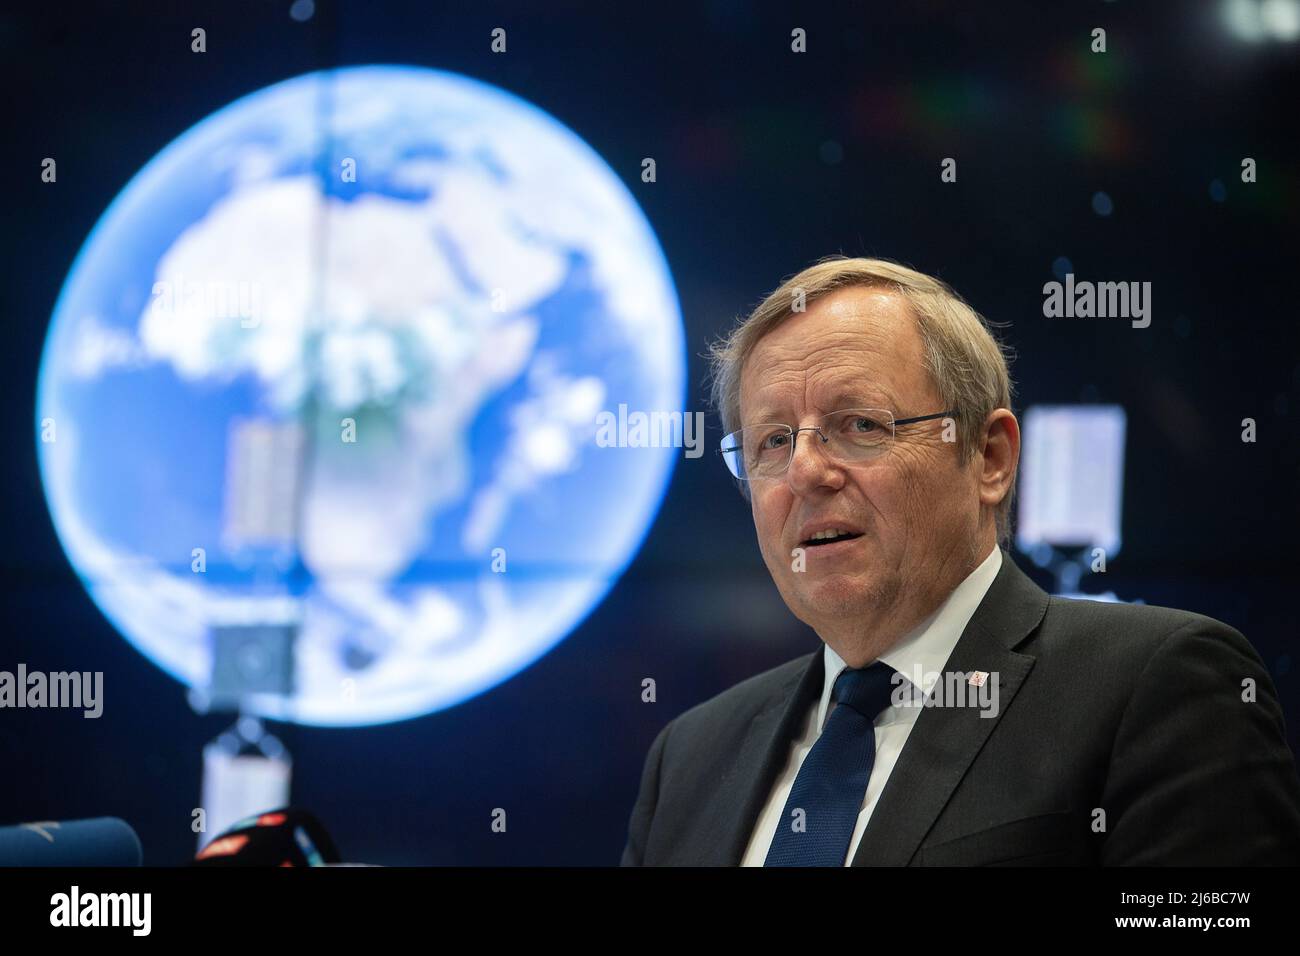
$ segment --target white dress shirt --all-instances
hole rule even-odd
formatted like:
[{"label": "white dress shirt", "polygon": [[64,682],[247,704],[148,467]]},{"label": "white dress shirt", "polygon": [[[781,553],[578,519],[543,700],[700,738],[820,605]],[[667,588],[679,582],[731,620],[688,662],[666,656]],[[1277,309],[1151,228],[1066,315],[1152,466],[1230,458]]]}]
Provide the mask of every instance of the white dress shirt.
[{"label": "white dress shirt", "polygon": [[[913,695],[930,693],[966,626],[997,575],[1002,559],[1000,548],[995,546],[982,563],[963,581],[935,611],[879,658],[904,676]],[[830,699],[836,678],[847,665],[830,646],[824,643],[824,684],[819,702],[810,709],[804,729],[792,744],[789,759],[760,813],[740,865],[762,867],[778,825],[783,824],[784,809],[800,767],[822,731],[829,713],[837,705]],[[923,708],[915,706],[891,706],[884,709],[874,720],[875,759],[844,864],[849,867],[881,793],[914,725]],[[921,677],[924,685],[918,688],[913,679]]]}]

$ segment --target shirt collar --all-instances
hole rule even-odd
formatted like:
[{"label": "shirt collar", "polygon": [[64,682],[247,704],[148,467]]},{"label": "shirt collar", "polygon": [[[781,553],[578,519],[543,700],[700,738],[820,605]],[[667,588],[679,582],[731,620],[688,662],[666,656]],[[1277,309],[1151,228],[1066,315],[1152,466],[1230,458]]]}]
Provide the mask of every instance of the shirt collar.
[{"label": "shirt collar", "polygon": [[[987,557],[954,590],[937,609],[878,658],[903,675],[914,688],[913,693],[929,694],[967,625],[1000,570],[1002,560],[1001,549],[995,546]],[[824,644],[824,684],[817,712],[817,728],[822,728],[828,713],[834,682],[847,665],[829,644]]]}]

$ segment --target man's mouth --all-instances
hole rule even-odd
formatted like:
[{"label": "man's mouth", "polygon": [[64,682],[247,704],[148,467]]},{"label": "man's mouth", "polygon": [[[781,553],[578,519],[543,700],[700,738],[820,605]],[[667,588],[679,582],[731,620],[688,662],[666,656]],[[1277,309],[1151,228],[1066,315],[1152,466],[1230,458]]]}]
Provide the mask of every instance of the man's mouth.
[{"label": "man's mouth", "polygon": [[842,541],[849,540],[863,536],[860,533],[835,529],[830,529],[823,531],[817,532],[801,543],[803,547],[816,547]]}]

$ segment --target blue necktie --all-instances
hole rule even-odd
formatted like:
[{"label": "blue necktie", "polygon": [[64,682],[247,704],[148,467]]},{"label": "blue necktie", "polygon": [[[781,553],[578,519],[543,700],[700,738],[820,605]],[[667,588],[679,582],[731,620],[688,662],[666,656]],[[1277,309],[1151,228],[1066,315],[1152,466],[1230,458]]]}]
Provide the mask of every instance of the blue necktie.
[{"label": "blue necktie", "polygon": [[835,681],[832,696],[837,704],[799,770],[765,861],[765,866],[843,866],[874,763],[875,747],[873,724],[875,717],[890,704],[895,670],[879,660],[864,669],[845,669]]}]

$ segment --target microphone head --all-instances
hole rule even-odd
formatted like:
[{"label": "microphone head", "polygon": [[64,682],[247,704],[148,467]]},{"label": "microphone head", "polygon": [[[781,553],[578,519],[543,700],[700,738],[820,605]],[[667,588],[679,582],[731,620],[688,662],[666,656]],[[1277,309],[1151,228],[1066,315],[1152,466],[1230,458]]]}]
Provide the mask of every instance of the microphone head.
[{"label": "microphone head", "polygon": [[322,866],[341,862],[341,858],[333,841],[321,823],[310,813],[299,808],[285,807],[251,816],[239,821],[203,847],[191,865],[209,867],[241,867]]},{"label": "microphone head", "polygon": [[49,821],[23,824],[0,828],[0,867],[47,867],[92,866],[115,867],[140,866],[142,862],[142,848],[136,832],[124,821],[112,816],[59,822]]}]

